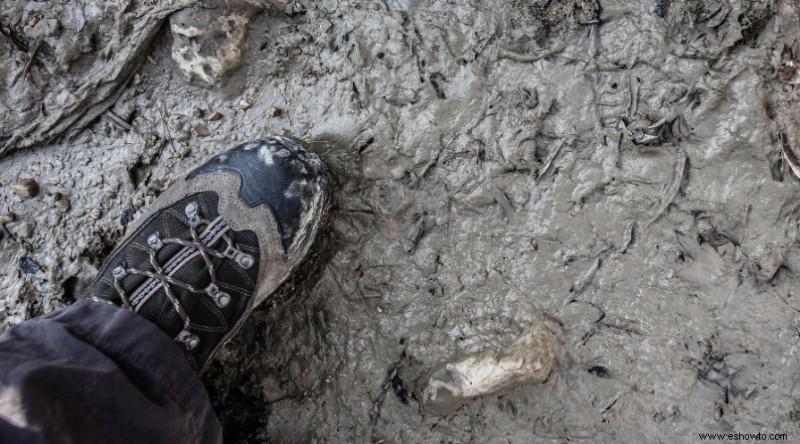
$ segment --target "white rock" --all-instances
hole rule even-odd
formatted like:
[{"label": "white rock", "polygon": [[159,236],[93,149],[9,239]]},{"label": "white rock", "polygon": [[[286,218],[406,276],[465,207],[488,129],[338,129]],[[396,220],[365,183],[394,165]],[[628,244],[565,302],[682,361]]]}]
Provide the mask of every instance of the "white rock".
[{"label": "white rock", "polygon": [[209,9],[205,4],[200,7],[181,10],[170,17],[170,28],[173,39],[170,55],[176,66],[188,81],[195,81],[210,86],[216,84],[239,65],[242,52],[242,46],[250,20],[262,7],[256,0],[229,0],[216,2],[215,7]]},{"label": "white rock", "polygon": [[433,413],[442,414],[453,412],[468,401],[479,396],[500,392],[519,385],[544,381],[549,375],[554,358],[553,346],[556,336],[544,325],[534,325],[523,333],[516,341],[500,352],[492,350],[483,351],[446,364],[431,376],[423,392],[423,404],[425,409]]}]

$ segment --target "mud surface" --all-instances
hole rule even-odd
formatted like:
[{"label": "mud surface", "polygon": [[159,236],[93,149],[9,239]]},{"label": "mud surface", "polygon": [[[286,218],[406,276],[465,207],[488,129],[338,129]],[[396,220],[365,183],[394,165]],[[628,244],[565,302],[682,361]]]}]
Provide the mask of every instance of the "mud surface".
[{"label": "mud surface", "polygon": [[[789,1],[448,1],[390,1],[333,1],[269,4],[248,24],[240,69],[215,90],[188,84],[172,65],[166,15],[153,18],[162,30],[131,67],[107,111],[69,139],[12,151],[0,159],[0,212],[17,214],[0,227],[1,328],[69,304],[86,286],[129,222],[182,171],[235,144],[272,132],[309,139],[332,170],[334,203],[314,255],[266,306],[259,309],[204,377],[230,442],[687,442],[702,432],[783,433],[800,440],[800,389],[798,385],[800,255],[798,229],[800,184],[784,162],[780,149],[800,146],[798,8]],[[21,127],[71,101],[82,80],[114,60],[121,47],[102,48],[116,33],[115,11],[140,10],[149,3],[74,1],[51,7],[46,2],[2,2],[2,23],[16,38],[0,37],[0,141],[5,143]],[[547,381],[471,401],[452,415],[439,416],[419,408],[424,380],[445,363],[478,351],[501,350],[538,322],[556,333],[556,362]],[[41,189],[36,198],[22,199],[10,185],[24,178],[35,178]],[[28,64],[31,44],[41,41],[42,61]],[[164,13],[179,2],[159,2]]]}]

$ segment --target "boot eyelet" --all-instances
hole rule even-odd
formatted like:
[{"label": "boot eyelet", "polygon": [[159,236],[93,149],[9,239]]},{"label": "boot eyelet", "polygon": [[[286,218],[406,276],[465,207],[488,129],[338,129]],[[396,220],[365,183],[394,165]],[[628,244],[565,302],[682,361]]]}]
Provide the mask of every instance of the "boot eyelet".
[{"label": "boot eyelet", "polygon": [[179,342],[184,345],[188,350],[192,350],[198,346],[200,342],[199,337],[191,333],[184,329],[178,335],[175,339],[178,343]]},{"label": "boot eyelet", "polygon": [[160,237],[160,233],[156,232],[157,233],[152,233],[148,238],[147,240],[148,244],[153,250],[158,251],[164,246],[164,242],[162,241]]},{"label": "boot eyelet", "polygon": [[122,265],[119,265],[113,269],[112,274],[115,279],[121,280],[128,276],[128,273]]},{"label": "boot eyelet", "polygon": [[200,225],[201,221],[198,212],[198,207],[196,202],[189,202],[185,208],[185,213],[188,219],[189,224],[193,227]]},{"label": "boot eyelet", "polygon": [[251,255],[244,253],[240,253],[236,255],[235,262],[241,267],[245,269],[251,268],[254,264],[254,259]]},{"label": "boot eyelet", "polygon": [[226,258],[231,259],[235,259],[235,258],[239,252],[236,248],[229,244],[223,252],[223,254]]},{"label": "boot eyelet", "polygon": [[216,298],[217,296],[220,292],[219,287],[213,283],[211,283],[203,290],[210,296]]},{"label": "boot eyelet", "polygon": [[217,306],[221,308],[223,308],[230,304],[231,299],[230,295],[227,293],[221,292],[216,296],[215,301]]}]

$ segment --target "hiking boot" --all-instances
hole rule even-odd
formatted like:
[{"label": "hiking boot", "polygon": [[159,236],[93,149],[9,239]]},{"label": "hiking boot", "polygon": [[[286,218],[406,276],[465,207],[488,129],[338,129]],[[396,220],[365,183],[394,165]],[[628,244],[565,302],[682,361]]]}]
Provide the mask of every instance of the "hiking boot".
[{"label": "hiking boot", "polygon": [[322,160],[299,141],[284,137],[275,136],[240,145],[211,159],[171,185],[129,229],[128,234],[110,255],[95,281],[81,296],[127,308],[149,320],[177,341],[195,370],[202,372],[217,349],[234,335],[251,310],[271,294],[305,256],[314,238],[329,194],[328,180]]}]

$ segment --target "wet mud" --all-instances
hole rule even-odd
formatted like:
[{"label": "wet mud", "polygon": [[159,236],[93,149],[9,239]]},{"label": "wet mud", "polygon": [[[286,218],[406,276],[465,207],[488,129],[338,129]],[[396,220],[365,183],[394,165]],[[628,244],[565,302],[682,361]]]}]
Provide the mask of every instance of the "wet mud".
[{"label": "wet mud", "polygon": [[[686,442],[703,432],[783,433],[800,438],[798,377],[800,252],[798,234],[800,184],[784,152],[799,153],[800,7],[791,1],[665,0],[569,1],[378,1],[262,2],[243,37],[239,67],[211,87],[189,83],[171,60],[170,14],[185,2],[72,1],[51,8],[44,2],[0,3],[0,53],[7,62],[0,67],[0,176],[0,328],[70,304],[90,281],[129,223],[181,172],[236,144],[271,133],[307,139],[330,167],[334,194],[326,225],[308,262],[249,321],[203,376],[230,442]],[[537,325],[552,331],[554,360],[548,378],[479,397],[446,414],[424,408],[425,385],[441,368],[475,354],[500,354]],[[26,178],[36,181],[37,193],[19,187]],[[129,17],[128,28],[113,17]]]}]

